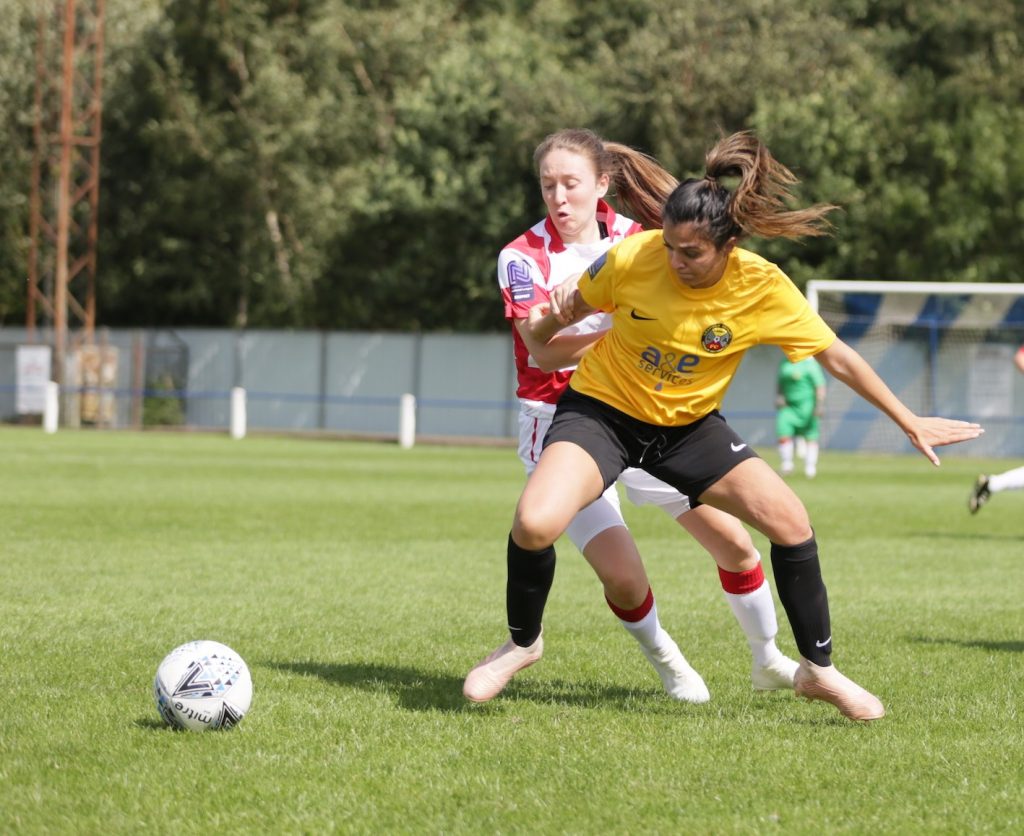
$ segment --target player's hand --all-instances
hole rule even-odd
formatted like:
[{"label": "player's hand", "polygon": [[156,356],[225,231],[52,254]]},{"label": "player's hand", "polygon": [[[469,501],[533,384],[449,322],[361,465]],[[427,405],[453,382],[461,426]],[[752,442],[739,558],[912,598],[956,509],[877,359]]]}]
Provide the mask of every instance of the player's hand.
[{"label": "player's hand", "polygon": [[549,302],[541,302],[531,307],[528,313],[527,324],[531,332],[535,331],[537,324],[547,316],[551,310],[551,306]]},{"label": "player's hand", "polygon": [[[542,344],[547,344],[562,326],[560,322],[552,316],[550,302],[542,302],[533,306],[529,310],[525,327],[531,338]],[[531,353],[535,350],[531,346]]]},{"label": "player's hand", "polygon": [[976,423],[937,417],[927,417],[923,418],[915,416],[910,428],[905,431],[912,444],[919,450],[936,466],[941,463],[934,451],[934,447],[944,446],[977,438],[984,433],[984,429]]},{"label": "player's hand", "polygon": [[549,301],[551,314],[563,325],[571,323],[574,318],[578,296],[576,282],[565,282],[552,290]]}]

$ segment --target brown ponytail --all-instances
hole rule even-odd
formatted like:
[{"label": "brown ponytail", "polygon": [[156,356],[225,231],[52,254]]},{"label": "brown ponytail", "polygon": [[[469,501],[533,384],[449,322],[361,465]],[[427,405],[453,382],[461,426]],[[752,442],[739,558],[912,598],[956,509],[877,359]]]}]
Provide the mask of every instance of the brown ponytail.
[{"label": "brown ponytail", "polygon": [[662,209],[668,196],[679,182],[653,158],[631,147],[618,143],[605,143],[605,150],[614,161],[611,176],[617,198],[630,215],[647,229],[660,228]]},{"label": "brown ponytail", "polygon": [[[673,224],[692,222],[705,227],[709,238],[720,248],[731,237],[757,236],[795,238],[828,234],[833,230],[827,214],[839,207],[829,204],[818,204],[805,208],[792,210],[785,207],[794,198],[789,189],[799,182],[790,170],[776,160],[765,146],[751,132],[739,132],[720,140],[705,156],[706,176],[700,180],[689,180],[679,186],[670,196],[664,207],[663,222]],[[731,192],[722,181],[728,178],[736,178],[739,182]]]}]

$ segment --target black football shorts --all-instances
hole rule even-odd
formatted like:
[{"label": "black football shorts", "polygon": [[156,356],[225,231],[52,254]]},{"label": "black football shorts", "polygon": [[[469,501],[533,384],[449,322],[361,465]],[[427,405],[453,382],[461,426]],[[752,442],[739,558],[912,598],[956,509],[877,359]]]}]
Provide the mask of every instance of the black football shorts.
[{"label": "black football shorts", "polygon": [[569,385],[560,397],[555,414],[544,440],[544,447],[559,441],[572,442],[583,449],[597,462],[606,490],[626,467],[640,468],[674,487],[689,498],[691,507],[700,504],[698,497],[740,462],[758,456],[716,410],[690,424],[679,426],[659,426],[640,421],[594,398],[576,392]]}]

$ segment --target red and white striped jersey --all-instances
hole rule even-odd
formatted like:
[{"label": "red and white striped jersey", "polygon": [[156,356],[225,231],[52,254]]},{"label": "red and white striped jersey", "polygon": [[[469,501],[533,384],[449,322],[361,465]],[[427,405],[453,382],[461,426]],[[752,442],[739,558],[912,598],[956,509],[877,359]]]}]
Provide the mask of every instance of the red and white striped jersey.
[{"label": "red and white striped jersey", "polygon": [[[504,247],[499,255],[497,274],[506,320],[525,319],[534,305],[548,300],[551,290],[565,281],[580,275],[615,243],[643,229],[639,223],[617,214],[605,201],[599,200],[597,218],[605,238],[590,244],[565,244],[548,216]],[[513,325],[514,355],[518,378],[517,395],[525,407],[534,407],[545,413],[553,412],[554,405],[567,384],[574,366],[554,372],[546,372],[537,367]],[[611,322],[604,313],[596,313],[570,327],[575,333],[589,333],[607,329]]]}]

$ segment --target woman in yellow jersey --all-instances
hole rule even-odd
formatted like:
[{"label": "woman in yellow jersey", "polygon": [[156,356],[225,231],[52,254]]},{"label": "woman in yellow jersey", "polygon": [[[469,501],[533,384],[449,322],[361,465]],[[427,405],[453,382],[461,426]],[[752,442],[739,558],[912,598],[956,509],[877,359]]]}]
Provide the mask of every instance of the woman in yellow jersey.
[{"label": "woman in yellow jersey", "polygon": [[[541,455],[543,438],[578,359],[608,329],[608,317],[600,312],[585,318],[544,345],[533,342],[528,329],[529,311],[563,281],[572,279],[617,242],[644,230],[642,224],[614,211],[602,198],[613,188],[619,204],[650,226],[659,226],[661,205],[678,181],[654,160],[630,147],[605,141],[589,130],[568,129],[548,135],[533,154],[547,215],[504,247],[498,258],[498,280],[506,317],[512,326],[520,405],[520,457],[529,475]],[[737,519],[708,506],[691,510],[686,496],[641,470],[627,469],[618,479],[633,504],[658,506],[696,539],[715,560],[724,595],[745,636],[752,655],[751,680],[755,690],[792,689],[797,665],[776,647],[777,621],[774,601],[750,533]],[[691,667],[668,632],[661,627],[655,600],[642,560],[623,517],[616,484],[572,518],[565,532],[601,579],[607,603],[658,672],[669,695],[692,704],[706,702],[711,696],[701,676]],[[555,564],[554,549],[543,559],[529,558],[529,573],[518,567],[509,568],[509,641],[471,670],[463,685],[464,696],[481,703],[497,696],[517,670],[542,656],[544,643],[535,617],[518,612],[519,603],[544,606],[537,595],[517,596],[517,586],[545,591],[551,585]],[[516,630],[520,620],[536,624],[536,633]],[[509,654],[515,644],[529,650]]]},{"label": "woman in yellow jersey", "polygon": [[[558,405],[540,460],[520,498],[508,544],[510,566],[547,550],[579,509],[594,499],[627,467],[638,467],[675,487],[695,505],[705,503],[731,513],[769,537],[776,586],[802,657],[794,685],[799,696],[830,702],[847,718],[869,721],[884,716],[882,701],[840,673],[831,663],[832,635],[826,591],[821,575],[816,541],[806,509],[784,480],[728,426],[717,410],[746,350],[761,343],[778,345],[792,361],[814,355],[826,370],[890,417],[933,464],[939,463],[933,448],[977,437],[983,431],[977,424],[940,418],[921,418],[909,410],[855,351],[838,339],[779,267],[736,245],[747,235],[794,238],[828,233],[830,204],[792,210],[785,207],[796,179],[752,134],[743,132],[721,140],[706,156],[706,176],[681,183],[669,196],[662,211],[662,229],[633,235],[609,250],[578,279],[555,288],[548,303],[531,313],[531,331],[539,342],[550,338],[559,328],[598,309],[612,315],[612,329],[582,359]],[[726,187],[724,178],[738,178],[734,190]]]}]

